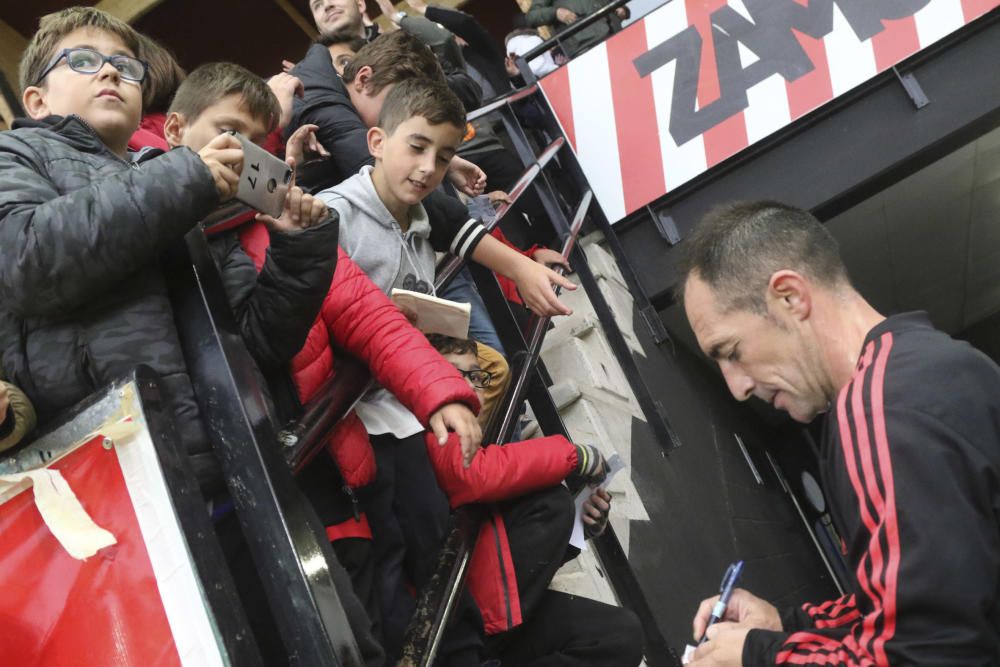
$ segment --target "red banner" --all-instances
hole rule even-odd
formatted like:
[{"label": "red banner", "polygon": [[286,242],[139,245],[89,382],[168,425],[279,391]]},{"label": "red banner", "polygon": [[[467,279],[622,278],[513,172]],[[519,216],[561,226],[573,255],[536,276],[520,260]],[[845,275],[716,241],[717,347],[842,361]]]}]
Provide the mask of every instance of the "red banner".
[{"label": "red banner", "polygon": [[99,436],[51,466],[61,472],[92,519],[115,536],[118,542],[83,562],[70,557],[49,531],[35,507],[31,489],[0,505],[0,659],[4,665],[60,667],[99,665],[103,667],[173,667],[181,665],[148,554],[115,450],[102,448]]},{"label": "red banner", "polygon": [[833,99],[845,93],[999,6],[1000,0],[686,0],[672,0],[544,78],[540,83],[609,221],[616,222]]}]

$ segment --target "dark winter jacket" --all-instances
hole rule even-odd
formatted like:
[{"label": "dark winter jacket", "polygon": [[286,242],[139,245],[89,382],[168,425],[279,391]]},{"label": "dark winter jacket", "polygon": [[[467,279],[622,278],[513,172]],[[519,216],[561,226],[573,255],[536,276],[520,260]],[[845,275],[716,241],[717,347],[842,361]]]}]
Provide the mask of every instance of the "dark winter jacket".
[{"label": "dark winter jacket", "polygon": [[[558,9],[567,9],[573,12],[580,20],[609,4],[611,0],[532,0],[531,6],[526,15],[527,24],[533,27],[549,25],[557,32],[568,29],[572,24],[567,25],[558,21],[556,14]],[[621,29],[621,21],[615,13],[611,12],[603,19],[599,20],[561,41],[564,52],[571,59],[588,48],[600,42]]]},{"label": "dark winter jacket", "polygon": [[[33,400],[41,423],[108,384],[129,374],[136,365],[146,364],[159,374],[172,400],[178,428],[204,489],[217,488],[220,481],[182,354],[160,257],[219,204],[213,177],[199,156],[184,147],[165,153],[145,151],[130,162],[113,155],[80,118],[68,117],[16,123],[17,129],[0,134],[0,347],[5,374]],[[332,276],[335,258],[317,250],[336,242],[336,225],[324,224],[296,234],[274,234],[269,265],[260,276],[232,233],[211,244],[247,347],[265,371],[284,367],[301,346]]]},{"label": "dark winter jacket", "polygon": [[510,91],[511,85],[505,67],[505,55],[502,49],[493,38],[472,15],[455,9],[431,5],[426,8],[425,18],[439,24],[455,35],[462,38],[469,45],[462,50],[467,64],[475,68],[493,89],[493,95],[486,95],[487,98],[502,95]]},{"label": "dark winter jacket", "polygon": [[890,317],[868,333],[852,380],[842,389],[826,420],[820,460],[822,479],[855,585],[843,598],[787,611],[782,618],[785,632],[751,631],[744,646],[743,665],[892,665],[955,666],[1000,664],[1000,391],[1000,369],[981,353],[933,328],[924,313],[911,313]]}]

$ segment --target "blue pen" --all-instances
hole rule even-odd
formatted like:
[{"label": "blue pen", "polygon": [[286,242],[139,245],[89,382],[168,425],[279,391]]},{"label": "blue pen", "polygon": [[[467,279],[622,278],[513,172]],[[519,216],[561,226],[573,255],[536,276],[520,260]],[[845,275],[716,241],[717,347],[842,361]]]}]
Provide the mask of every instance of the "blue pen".
[{"label": "blue pen", "polygon": [[732,564],[728,567],[720,585],[720,597],[714,606],[703,636],[698,645],[700,645],[707,641],[707,630],[716,622],[722,619],[733,591],[736,586],[741,575],[744,565],[744,561],[740,560]]}]

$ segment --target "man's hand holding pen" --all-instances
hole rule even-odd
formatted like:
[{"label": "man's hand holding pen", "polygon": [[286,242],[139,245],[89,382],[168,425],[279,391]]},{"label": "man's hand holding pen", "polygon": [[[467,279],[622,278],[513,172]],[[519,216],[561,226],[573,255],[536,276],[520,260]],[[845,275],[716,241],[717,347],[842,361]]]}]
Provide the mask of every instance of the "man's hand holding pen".
[{"label": "man's hand holding pen", "polygon": [[695,667],[719,667],[730,666],[739,667],[742,663],[743,646],[748,632],[753,629],[780,631],[783,629],[778,611],[773,605],[745,590],[737,588],[733,590],[720,621],[708,627],[712,612],[721,597],[717,595],[702,602],[693,621],[693,633],[696,641],[700,641],[703,637],[707,637],[707,641],[698,646],[689,665]]}]

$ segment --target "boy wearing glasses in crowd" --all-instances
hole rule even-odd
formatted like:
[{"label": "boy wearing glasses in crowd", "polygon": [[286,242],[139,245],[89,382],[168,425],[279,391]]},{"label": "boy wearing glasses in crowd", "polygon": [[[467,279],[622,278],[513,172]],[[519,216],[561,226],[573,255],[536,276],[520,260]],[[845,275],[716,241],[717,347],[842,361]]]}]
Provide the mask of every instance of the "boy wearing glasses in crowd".
[{"label": "boy wearing glasses in crowd", "polygon": [[[0,135],[0,349],[5,375],[28,393],[42,423],[144,363],[158,373],[170,398],[180,435],[207,499],[222,489],[222,480],[198,410],[175,324],[161,257],[201,220],[236,191],[244,153],[235,137],[221,134],[197,152],[185,148],[129,154],[126,145],[139,123],[147,65],[135,57],[139,39],[132,27],[92,7],[76,7],[46,15],[25,51],[20,68],[23,106],[29,117]],[[228,294],[237,295],[231,304],[250,351],[264,372],[283,370],[301,346],[330,283],[336,260],[326,249],[336,241],[336,230],[325,208],[293,187],[280,219],[263,218],[273,234],[271,262],[258,279],[252,263],[233,238],[212,242]],[[274,280],[274,275],[295,275],[298,281]]]},{"label": "boy wearing glasses in crowd", "polygon": [[[568,476],[587,483],[601,482],[607,464],[594,446],[573,444],[560,435],[485,447],[478,452],[469,468],[464,467],[458,439],[452,436],[442,449],[431,436],[426,437],[427,450],[438,481],[453,508],[472,503],[490,503],[490,515],[482,524],[469,567],[467,585],[481,612],[487,634],[485,657],[500,659],[501,664],[520,665],[549,664],[572,655],[574,665],[601,667],[634,667],[642,660],[642,632],[638,619],[630,611],[547,588],[560,566],[577,555],[576,549],[568,545],[575,515],[570,493],[562,483]],[[429,334],[430,343],[460,372],[479,397],[492,384],[492,375],[479,367],[476,341]],[[596,489],[585,503],[582,517],[588,537],[601,535],[607,523],[611,497],[605,489]]]}]

